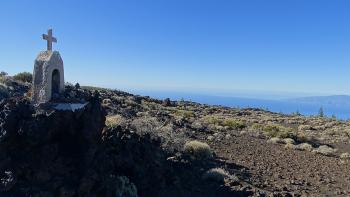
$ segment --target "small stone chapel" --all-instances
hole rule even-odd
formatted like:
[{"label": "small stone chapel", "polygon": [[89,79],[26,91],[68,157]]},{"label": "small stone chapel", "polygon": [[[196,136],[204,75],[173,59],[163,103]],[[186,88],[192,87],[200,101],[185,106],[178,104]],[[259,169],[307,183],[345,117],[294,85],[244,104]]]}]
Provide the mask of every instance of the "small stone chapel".
[{"label": "small stone chapel", "polygon": [[53,100],[59,97],[64,90],[64,71],[63,62],[61,57],[58,51],[52,51],[52,43],[58,41],[52,34],[52,29],[49,29],[47,35],[43,33],[43,39],[47,41],[47,50],[40,52],[35,61],[33,75],[33,96],[32,98],[34,103],[39,104],[48,102]]}]

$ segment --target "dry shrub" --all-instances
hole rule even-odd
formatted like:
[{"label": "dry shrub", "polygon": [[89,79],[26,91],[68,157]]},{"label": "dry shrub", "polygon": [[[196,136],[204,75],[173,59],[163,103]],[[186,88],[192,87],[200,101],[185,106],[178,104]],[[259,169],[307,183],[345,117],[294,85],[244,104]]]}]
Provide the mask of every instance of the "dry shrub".
[{"label": "dry shrub", "polygon": [[290,138],[287,138],[283,139],[283,142],[286,144],[295,144],[295,143],[294,139]]},{"label": "dry shrub", "polygon": [[310,153],[313,149],[312,145],[307,143],[302,143],[298,145],[295,147],[297,150],[309,151]]},{"label": "dry shrub", "polygon": [[211,169],[204,173],[203,178],[204,180],[208,180],[216,182],[222,182],[220,183],[224,182],[225,178],[229,178],[230,176],[230,174],[223,169],[221,168],[215,168]]},{"label": "dry shrub", "polygon": [[202,160],[206,160],[212,157],[212,153],[209,145],[205,143],[195,140],[193,141],[187,142],[184,146],[184,152],[192,156],[196,159]]},{"label": "dry shrub", "polygon": [[255,123],[251,126],[252,130],[255,130],[260,131],[263,127],[263,125],[256,123]]},{"label": "dry shrub", "polygon": [[281,139],[277,137],[273,137],[271,138],[266,142],[274,144],[281,143],[282,143],[282,139]]},{"label": "dry shrub", "polygon": [[141,117],[134,119],[131,123],[131,127],[137,131],[141,133],[153,133],[158,132],[159,128],[161,128],[162,123],[157,120],[157,118],[148,116],[143,116],[145,117]]},{"label": "dry shrub", "polygon": [[264,126],[263,130],[265,135],[271,137],[288,138],[293,136],[293,130],[290,128],[285,127],[280,125],[273,124],[269,124],[265,126]]},{"label": "dry shrub", "polygon": [[296,134],[295,138],[296,137],[299,142],[307,142],[311,140],[313,140],[304,133],[306,132],[300,131]]},{"label": "dry shrub", "polygon": [[347,153],[342,153],[340,156],[341,159],[348,159],[346,160],[350,159],[350,154],[346,152]]},{"label": "dry shrub", "polygon": [[243,121],[235,119],[229,118],[231,119],[228,119],[224,120],[223,125],[224,126],[226,126],[230,128],[230,129],[241,130],[245,128],[246,126],[246,125]]},{"label": "dry shrub", "polygon": [[121,125],[124,121],[125,123],[125,118],[124,118],[120,115],[114,115],[110,116],[107,116],[106,119],[105,123],[107,127],[111,128],[118,127],[116,126]]},{"label": "dry shrub", "polygon": [[297,149],[297,145],[295,145],[290,143],[286,143],[286,145],[284,147],[288,149]]},{"label": "dry shrub", "polygon": [[25,82],[32,83],[33,78],[32,73],[26,72],[22,72],[20,73],[19,73],[13,76],[13,80],[14,78],[15,80]]},{"label": "dry shrub", "polygon": [[186,119],[188,119],[192,117],[195,117],[195,113],[193,111],[185,110],[176,110],[175,113],[175,115],[182,117]]},{"label": "dry shrub", "polygon": [[112,104],[111,99],[103,99],[102,104],[102,105],[107,106],[111,104],[111,102]]},{"label": "dry shrub", "polygon": [[337,150],[333,148],[326,145],[321,145],[323,146],[320,146],[316,149],[313,150],[312,152],[313,152],[327,156],[334,156],[334,155]]},{"label": "dry shrub", "polygon": [[207,125],[208,124],[218,125],[222,123],[222,121],[218,116],[214,115],[209,115],[204,117],[204,121]]}]

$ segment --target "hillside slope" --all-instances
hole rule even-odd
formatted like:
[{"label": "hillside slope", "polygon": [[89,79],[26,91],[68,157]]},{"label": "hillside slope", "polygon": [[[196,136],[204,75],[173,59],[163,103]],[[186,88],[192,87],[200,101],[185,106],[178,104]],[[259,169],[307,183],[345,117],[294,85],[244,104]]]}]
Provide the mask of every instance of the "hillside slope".
[{"label": "hillside slope", "polygon": [[[88,193],[92,196],[118,196],[122,191],[122,196],[280,196],[346,196],[350,194],[349,159],[349,151],[350,123],[322,117],[306,117],[298,115],[288,116],[258,109],[240,109],[206,105],[183,101],[158,100],[145,96],[134,95],[124,92],[99,88],[67,86],[61,101],[85,102],[93,98],[98,99],[96,110],[101,105],[104,112],[95,113],[92,109],[87,111],[56,115],[60,112],[38,114],[38,110],[34,108],[23,95],[30,89],[30,84],[15,83],[9,79],[5,83],[0,106],[0,118],[2,135],[4,140],[0,140],[0,146],[7,147],[2,149],[0,167],[2,180],[0,189],[3,195],[11,196],[15,191],[25,195],[48,196],[80,196]],[[52,148],[66,142],[46,135],[33,135],[33,131],[44,132],[42,128],[51,132],[85,133],[83,128],[90,128],[94,134],[91,154],[84,155],[81,163]],[[22,160],[17,160],[17,154],[21,154],[21,145],[27,147],[26,151],[32,152],[38,143],[43,147],[50,147],[54,154],[41,153],[42,148],[36,149],[43,157],[37,157],[39,164],[26,157]],[[51,162],[60,161],[61,168],[50,168],[45,172],[38,171],[40,162]],[[100,124],[103,119],[106,112],[106,125],[102,127],[89,125],[91,121]],[[58,121],[66,124],[56,124],[57,130],[50,131],[50,125]],[[72,117],[86,117],[77,124],[74,118],[65,118],[68,114]],[[57,173],[67,175],[64,179],[55,179]],[[79,171],[81,164],[91,164],[83,171]],[[72,138],[71,145],[80,138],[78,133]],[[22,109],[28,115],[21,117],[17,109]],[[82,141],[80,147],[86,147]],[[48,156],[58,154],[53,158]]]}]

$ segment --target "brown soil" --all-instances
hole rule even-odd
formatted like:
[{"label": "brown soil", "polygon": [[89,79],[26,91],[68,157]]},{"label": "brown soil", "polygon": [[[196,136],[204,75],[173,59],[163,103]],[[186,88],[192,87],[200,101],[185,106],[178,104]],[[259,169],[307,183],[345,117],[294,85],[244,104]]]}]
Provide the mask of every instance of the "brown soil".
[{"label": "brown soil", "polygon": [[[234,163],[243,167],[240,178],[247,183],[263,190],[274,192],[286,192],[298,194],[304,196],[346,196],[350,195],[350,175],[348,174],[350,166],[348,161],[343,161],[338,158],[325,156],[305,151],[301,151],[292,149],[286,149],[283,144],[273,144],[267,143],[265,139],[262,139],[245,135],[241,136],[237,135],[217,142],[207,142],[218,156],[227,162],[226,167],[230,170],[230,164]],[[205,136],[202,136],[204,141]]]}]

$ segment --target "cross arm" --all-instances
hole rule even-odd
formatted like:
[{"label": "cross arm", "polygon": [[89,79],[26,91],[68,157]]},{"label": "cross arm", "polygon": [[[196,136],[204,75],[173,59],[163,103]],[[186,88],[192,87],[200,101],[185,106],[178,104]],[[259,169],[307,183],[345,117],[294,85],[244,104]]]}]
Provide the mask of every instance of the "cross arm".
[{"label": "cross arm", "polygon": [[58,40],[54,37],[51,37],[45,34],[42,34],[43,39],[46,40],[51,40],[51,41],[56,43],[57,41]]}]

